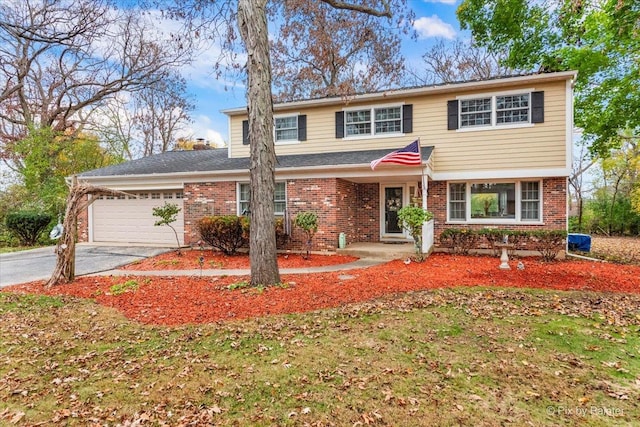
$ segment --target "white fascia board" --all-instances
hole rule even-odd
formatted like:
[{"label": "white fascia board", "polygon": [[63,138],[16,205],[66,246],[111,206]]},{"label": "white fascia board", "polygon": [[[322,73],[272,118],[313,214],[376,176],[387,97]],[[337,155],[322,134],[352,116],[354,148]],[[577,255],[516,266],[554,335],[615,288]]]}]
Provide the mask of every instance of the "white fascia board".
[{"label": "white fascia board", "polygon": [[389,169],[383,168],[379,168],[374,171],[371,169],[369,164],[359,166],[355,168],[353,164],[345,168],[338,168],[334,166],[330,168],[296,168],[275,170],[277,179],[291,179],[314,178],[358,178],[373,181],[384,178],[405,177],[412,177],[421,176],[423,173],[428,174],[428,168],[413,168],[409,167],[399,168],[394,167]]},{"label": "white fascia board", "polygon": [[533,169],[511,170],[472,171],[451,172],[433,173],[433,180],[438,181],[461,180],[484,180],[505,179],[528,178],[563,177],[569,176],[570,172],[570,168],[552,168],[548,169]]},{"label": "white fascia board", "polygon": [[[232,170],[218,172],[212,171],[170,174],[144,175],[96,176],[79,178],[80,180],[94,184],[120,190],[140,190],[181,189],[185,183],[210,182],[247,181],[249,176],[249,170]],[[290,168],[277,168],[275,172],[278,179],[315,178],[364,178],[414,176],[425,174],[431,177],[431,167],[427,164],[423,168],[382,166],[373,172],[370,167],[370,163],[358,164],[331,166],[321,166]]]},{"label": "white fascia board", "polygon": [[[554,73],[548,73],[474,81],[395,90],[357,95],[348,98],[348,102],[358,102],[388,100],[412,96],[441,94],[446,93],[499,88],[516,84],[552,82],[566,80],[575,80],[577,71],[565,71]],[[344,105],[346,100],[342,97],[325,98],[290,102],[286,103],[274,104],[274,111],[320,106],[335,105]],[[234,108],[221,110],[221,112],[229,116],[247,115],[246,106]]]},{"label": "white fascia board", "polygon": [[573,87],[573,81],[566,81],[566,90],[565,94],[566,98],[565,109],[566,120],[565,124],[566,128],[566,167],[572,170],[573,160],[573,144],[574,122],[574,110]]}]

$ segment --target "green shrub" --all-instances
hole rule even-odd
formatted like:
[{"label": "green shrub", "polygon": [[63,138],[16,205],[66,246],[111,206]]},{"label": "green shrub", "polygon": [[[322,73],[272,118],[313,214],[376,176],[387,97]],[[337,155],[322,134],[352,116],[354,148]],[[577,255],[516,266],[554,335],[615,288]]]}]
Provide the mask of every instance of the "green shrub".
[{"label": "green shrub", "polygon": [[561,230],[537,230],[529,231],[485,228],[477,231],[463,228],[448,228],[443,231],[440,236],[440,241],[443,246],[449,248],[452,253],[468,254],[470,250],[480,247],[480,239],[484,238],[497,256],[500,252],[500,248],[497,244],[502,243],[505,235],[508,235],[508,242],[514,246],[509,249],[512,255],[515,250],[522,250],[526,249],[539,251],[543,260],[548,261],[554,260],[557,256],[565,247],[565,240],[568,232]]},{"label": "green shrub", "polygon": [[305,211],[297,214],[294,220],[294,225],[302,229],[306,235],[307,239],[306,244],[306,259],[308,259],[310,254],[311,244],[313,237],[317,231],[318,227],[318,218],[316,213],[309,211]]},{"label": "green shrub", "polygon": [[177,245],[177,250],[178,255],[181,255],[180,248],[180,244],[177,232],[175,228],[171,224],[176,221],[178,215],[181,210],[176,203],[174,204],[165,202],[163,206],[156,207],[152,208],[152,212],[153,216],[160,218],[154,223],[154,226],[160,226],[165,225],[171,228],[174,233],[176,239]]},{"label": "green shrub", "polygon": [[422,243],[423,239],[422,232],[423,224],[433,218],[433,214],[419,206],[415,205],[411,205],[401,208],[398,212],[398,225],[409,232],[414,240],[417,260],[420,262],[424,260],[424,255],[422,249]]},{"label": "green shrub", "polygon": [[567,236],[567,232],[563,230],[540,230],[538,231],[532,231],[528,232],[529,238],[532,244],[532,249],[539,251],[544,261],[553,261],[561,250],[565,249],[565,240]]},{"label": "green shrub", "polygon": [[452,253],[463,254],[468,254],[470,250],[476,248],[479,235],[473,230],[465,228],[448,228],[443,231],[440,236],[441,244],[444,246],[449,248]]},{"label": "green shrub", "polygon": [[8,230],[18,237],[22,245],[27,246],[33,246],[37,241],[40,235],[50,223],[52,219],[51,215],[44,213],[29,211],[21,211],[7,214],[5,221]]},{"label": "green shrub", "polygon": [[249,233],[249,222],[247,218],[233,215],[226,215],[224,216],[216,216],[204,217],[197,222],[197,229],[203,241],[227,255],[232,255],[237,253],[238,249],[247,245]]}]

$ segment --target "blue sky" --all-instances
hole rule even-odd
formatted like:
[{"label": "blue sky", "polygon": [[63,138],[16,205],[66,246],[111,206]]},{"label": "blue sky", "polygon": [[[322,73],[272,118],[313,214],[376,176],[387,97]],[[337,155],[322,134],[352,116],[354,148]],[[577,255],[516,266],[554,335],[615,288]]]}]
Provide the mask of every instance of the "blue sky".
[{"label": "blue sky", "polygon": [[[188,89],[195,100],[196,108],[192,115],[193,121],[185,131],[188,136],[195,138],[204,138],[212,144],[220,145],[228,139],[228,126],[227,117],[219,110],[246,105],[244,82],[240,81],[218,80],[210,73],[217,53],[210,51],[203,51],[198,57],[197,63],[189,70],[184,73],[189,85]],[[460,2],[459,0],[409,0],[408,5],[414,9],[416,17],[414,27],[418,35],[418,40],[407,38],[403,41],[403,53],[409,64],[417,67],[421,62],[421,56],[438,38],[453,39],[459,36],[460,30],[455,12]]]}]

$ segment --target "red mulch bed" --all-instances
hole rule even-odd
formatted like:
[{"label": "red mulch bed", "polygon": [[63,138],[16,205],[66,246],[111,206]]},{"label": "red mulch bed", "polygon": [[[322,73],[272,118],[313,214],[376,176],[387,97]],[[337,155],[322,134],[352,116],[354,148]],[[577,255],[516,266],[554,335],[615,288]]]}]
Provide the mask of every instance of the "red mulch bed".
[{"label": "red mulch bed", "polygon": [[640,293],[640,266],[634,266],[573,260],[544,263],[536,259],[524,259],[525,269],[500,270],[498,258],[433,254],[425,262],[405,264],[400,260],[365,269],[331,273],[282,276],[285,287],[273,287],[262,290],[249,288],[230,290],[224,287],[248,279],[248,277],[128,277],[140,283],[137,290],[119,295],[110,295],[110,286],[127,281],[126,277],[82,277],[71,284],[44,291],[41,282],[9,287],[5,291],[70,295],[95,299],[98,303],[119,309],[128,317],[144,323],[171,325],[191,323],[204,323],[276,314],[303,312],[363,301],[400,292],[459,286],[479,286]]},{"label": "red mulch bed", "polygon": [[[202,269],[250,269],[249,258],[245,253],[231,256],[209,250],[188,250],[179,255],[173,251],[130,264],[122,269],[139,271],[160,270],[181,270],[200,269],[200,257],[202,257]],[[291,254],[278,254],[278,262],[279,268],[301,268],[341,264],[357,261],[357,257],[341,255],[321,255],[313,254],[306,260],[302,254],[292,253]]]}]

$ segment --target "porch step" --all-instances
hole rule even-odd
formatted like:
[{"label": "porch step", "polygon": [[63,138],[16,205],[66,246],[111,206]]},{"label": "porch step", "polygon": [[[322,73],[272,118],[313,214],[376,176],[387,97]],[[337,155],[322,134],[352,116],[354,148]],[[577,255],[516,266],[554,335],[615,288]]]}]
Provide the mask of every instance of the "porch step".
[{"label": "porch step", "polygon": [[375,243],[368,242],[364,243],[352,243],[348,245],[343,249],[337,249],[336,252],[341,255],[348,255],[363,258],[369,258],[385,260],[404,259],[414,254],[414,244],[409,242],[388,243],[378,242]]}]

